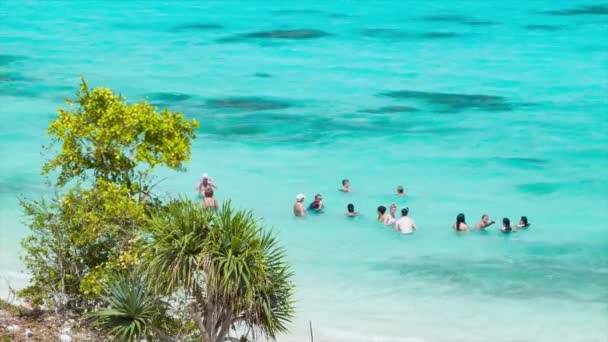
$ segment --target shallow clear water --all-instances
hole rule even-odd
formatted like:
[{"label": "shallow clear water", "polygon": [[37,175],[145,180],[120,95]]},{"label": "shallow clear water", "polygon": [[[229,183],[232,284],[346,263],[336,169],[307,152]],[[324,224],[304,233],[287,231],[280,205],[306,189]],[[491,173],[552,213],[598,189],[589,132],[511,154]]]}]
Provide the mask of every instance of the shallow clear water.
[{"label": "shallow clear water", "polygon": [[[202,172],[209,172],[219,185],[218,197],[255,210],[279,235],[297,275],[297,316],[290,333],[279,340],[304,340],[311,319],[317,341],[607,341],[608,327],[608,180],[605,172],[608,165],[608,8],[604,4],[564,2],[518,4],[505,1],[446,1],[433,3],[406,1],[308,1],[293,3],[275,1],[223,2],[136,2],[1,1],[0,6],[0,264],[2,293],[27,281],[18,258],[20,239],[27,234],[18,207],[17,196],[37,196],[47,191],[39,172],[43,160],[39,147],[46,142],[45,129],[64,97],[74,93],[81,73],[94,86],[110,86],[133,100],[145,98],[159,105],[180,110],[202,122],[187,173],[160,173],[169,177],[156,190],[157,194],[185,192],[194,195],[193,186]],[[529,216],[533,228],[507,236],[496,233],[456,235],[449,228],[460,211],[471,225],[485,212],[493,218]],[[421,228],[414,236],[400,236],[374,222],[377,205],[405,204]],[[290,209],[298,192],[324,195],[327,207],[325,214],[296,221]],[[341,178],[350,177],[354,191],[350,195],[335,191]],[[349,201],[363,214],[352,221],[343,216]],[[397,184],[404,184],[410,196],[402,201],[392,195]]]}]

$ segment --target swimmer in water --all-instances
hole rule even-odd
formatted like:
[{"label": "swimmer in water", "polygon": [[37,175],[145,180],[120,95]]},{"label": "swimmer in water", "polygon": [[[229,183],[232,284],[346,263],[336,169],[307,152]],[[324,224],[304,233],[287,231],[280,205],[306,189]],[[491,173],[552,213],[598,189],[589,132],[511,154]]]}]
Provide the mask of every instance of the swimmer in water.
[{"label": "swimmer in water", "polygon": [[388,226],[389,225],[393,225],[395,222],[396,221],[395,216],[397,208],[396,204],[394,203],[390,205],[389,214],[385,217],[384,224]]},{"label": "swimmer in water", "polygon": [[528,221],[528,218],[526,216],[522,216],[518,225],[516,226],[519,228],[525,229],[529,228],[530,224]]},{"label": "swimmer in water", "polygon": [[464,232],[469,231],[469,227],[467,225],[465,221],[465,215],[462,213],[461,213],[457,215],[457,216],[455,224],[453,224],[453,229],[458,232]]},{"label": "swimmer in water", "polygon": [[202,197],[204,197],[204,194],[206,190],[212,188],[217,189],[217,186],[210,178],[207,173],[204,173],[201,177],[201,178],[197,187],[197,189]]},{"label": "swimmer in water", "polygon": [[350,181],[347,179],[343,179],[342,182],[342,186],[339,190],[343,192],[349,192],[351,191],[350,186]]},{"label": "swimmer in water", "polygon": [[213,189],[210,187],[205,190],[204,195],[205,196],[203,202],[204,208],[206,208],[214,211],[218,209],[218,204],[217,200],[213,197],[214,195]]},{"label": "swimmer in water", "polygon": [[323,210],[324,206],[322,197],[320,194],[316,194],[314,200],[309,206],[309,210],[313,210],[319,212]]},{"label": "swimmer in water", "polygon": [[401,185],[400,184],[397,188],[397,196],[402,197],[403,197],[407,196],[404,190],[404,187]]},{"label": "swimmer in water", "polygon": [[347,211],[346,215],[350,217],[354,217],[358,215],[359,213],[355,211],[354,206],[352,203],[349,203],[347,206]]},{"label": "swimmer in water", "polygon": [[501,229],[500,228],[501,232],[505,233],[509,233],[513,231],[513,230],[510,224],[510,220],[507,218],[503,218],[503,225]]},{"label": "swimmer in water", "polygon": [[298,217],[304,217],[306,214],[303,202],[304,202],[305,196],[302,194],[298,194],[296,197],[296,202],[294,203],[293,210],[295,216]]},{"label": "swimmer in water", "polygon": [[403,208],[401,211],[401,217],[396,221],[394,226],[396,231],[397,231],[403,234],[412,234],[417,228],[417,227],[414,220],[407,216],[409,212],[409,208]]},{"label": "swimmer in water", "polygon": [[482,215],[481,220],[476,226],[476,230],[483,230],[488,227],[494,224],[495,222],[494,220],[490,221],[489,217],[487,214],[483,214],[485,215]]},{"label": "swimmer in water", "polygon": [[387,216],[386,211],[386,207],[384,206],[379,206],[377,209],[378,216],[377,221],[383,223],[385,222],[385,217]]}]

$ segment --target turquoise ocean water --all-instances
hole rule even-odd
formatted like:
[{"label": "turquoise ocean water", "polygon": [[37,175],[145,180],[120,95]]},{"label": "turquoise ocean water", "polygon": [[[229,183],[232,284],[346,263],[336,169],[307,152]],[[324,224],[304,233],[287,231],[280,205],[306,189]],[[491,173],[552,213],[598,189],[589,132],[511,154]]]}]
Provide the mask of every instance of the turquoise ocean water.
[{"label": "turquoise ocean water", "polygon": [[[169,178],[154,190],[158,194],[194,193],[193,188],[200,174],[207,171],[219,185],[218,197],[252,209],[279,235],[294,269],[297,286],[297,315],[289,335],[279,337],[281,341],[305,341],[309,319],[313,322],[316,341],[608,341],[608,5],[596,2],[559,1],[518,3],[507,1],[246,1],[205,2],[201,1],[4,1],[0,3],[0,294],[6,295],[8,285],[19,288],[27,281],[19,260],[19,241],[27,234],[16,197],[49,193],[39,172],[43,160],[39,147],[46,142],[45,130],[63,99],[73,93],[82,73],[93,86],[110,86],[134,101],[145,98],[159,106],[180,110],[202,123],[186,173],[159,172]],[[486,234],[455,235],[449,228],[460,211],[471,225],[485,212],[497,220],[528,215],[532,229],[503,237],[494,228]],[[376,206],[393,203],[407,207],[420,228],[414,236],[400,236],[374,222]],[[327,208],[325,214],[296,221],[290,209],[298,192],[324,195]],[[350,195],[337,192],[341,178],[350,178],[354,190]],[[343,215],[349,201],[363,214],[350,221]],[[397,184],[404,184],[410,196],[402,201],[392,195]]]}]

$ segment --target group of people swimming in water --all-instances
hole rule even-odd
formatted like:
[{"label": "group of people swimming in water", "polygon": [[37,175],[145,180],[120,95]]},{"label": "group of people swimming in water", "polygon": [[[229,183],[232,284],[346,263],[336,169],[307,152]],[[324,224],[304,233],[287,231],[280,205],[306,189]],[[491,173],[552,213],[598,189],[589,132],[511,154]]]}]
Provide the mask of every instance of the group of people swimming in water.
[{"label": "group of people swimming in water", "polygon": [[[399,217],[397,217],[397,205],[393,203],[389,206],[388,213],[386,206],[380,205],[377,209],[377,221],[385,225],[394,227],[394,230],[403,234],[412,234],[418,228],[414,220],[409,215],[409,207],[401,208]],[[214,196],[214,190],[217,186],[206,172],[201,177],[197,186],[197,190],[202,198],[202,207],[212,210],[218,209],[218,202]],[[304,194],[297,194],[295,202],[293,206],[293,212],[296,217],[305,217],[307,212],[322,213],[324,209],[324,204],[322,194],[316,194],[312,202],[307,207],[303,204],[306,198]],[[504,233],[509,233],[518,229],[526,229],[531,226],[526,216],[522,216],[518,224],[512,227],[509,218],[503,218],[500,231]],[[468,232],[470,229],[466,222],[465,215],[461,213],[456,216],[456,221],[451,227],[458,232]],[[475,226],[475,230],[483,231],[497,222],[490,220],[488,215],[484,214],[481,219]],[[354,204],[350,203],[347,206],[346,217],[355,217],[360,214],[355,209]],[[351,192],[350,183],[349,179],[343,179],[341,187],[338,190],[342,192]],[[403,186],[399,185],[396,189],[396,196],[401,197],[406,197],[407,195]]]},{"label": "group of people swimming in water", "polygon": [[[396,217],[397,205],[393,203],[390,206],[388,212],[386,207],[382,205],[377,208],[377,220],[387,226],[393,226],[395,231],[405,234],[410,234],[417,230],[417,226],[414,220],[408,216],[410,209],[406,207],[400,210],[400,217]],[[518,229],[527,229],[530,225],[526,216],[522,216],[519,223],[515,226],[512,226],[508,218],[503,218],[502,225],[500,231],[504,233],[509,233]],[[307,210],[304,204],[305,195],[297,194],[293,209],[295,217],[302,217],[306,216]],[[466,222],[464,213],[459,213],[452,227],[456,232],[466,232],[470,230]],[[324,210],[323,198],[321,194],[316,194],[313,200],[308,207],[308,211],[319,213]],[[476,224],[475,230],[482,231],[496,223],[489,219],[488,215],[484,214],[481,218],[480,222]],[[360,215],[355,209],[353,203],[348,203],[346,216],[351,217]],[[343,192],[351,192],[350,183],[349,179],[344,179],[339,190]],[[404,187],[399,185],[396,191],[398,197],[407,197]]]}]

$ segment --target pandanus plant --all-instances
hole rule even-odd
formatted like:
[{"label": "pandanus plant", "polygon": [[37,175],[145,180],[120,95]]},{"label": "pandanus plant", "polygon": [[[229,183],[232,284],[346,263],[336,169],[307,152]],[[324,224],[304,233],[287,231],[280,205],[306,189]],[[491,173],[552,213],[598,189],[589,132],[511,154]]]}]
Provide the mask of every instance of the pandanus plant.
[{"label": "pandanus plant", "polygon": [[150,221],[148,243],[142,267],[149,284],[159,296],[185,295],[189,303],[189,315],[199,329],[202,342],[222,342],[233,332],[246,335],[250,338],[262,337],[275,340],[278,333],[285,332],[293,314],[293,290],[292,273],[286,261],[284,252],[278,245],[273,235],[261,226],[250,211],[234,210],[228,201],[216,212],[209,211],[192,201],[181,198],[171,202],[153,214]]}]

